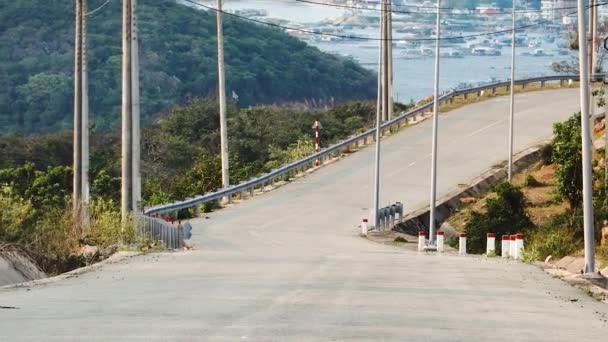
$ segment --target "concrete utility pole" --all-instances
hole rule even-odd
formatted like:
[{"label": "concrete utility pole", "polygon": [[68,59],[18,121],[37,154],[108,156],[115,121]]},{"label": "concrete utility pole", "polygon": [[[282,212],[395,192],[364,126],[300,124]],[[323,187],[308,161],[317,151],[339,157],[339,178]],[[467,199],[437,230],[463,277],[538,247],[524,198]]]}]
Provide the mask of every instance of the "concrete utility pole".
[{"label": "concrete utility pole", "polygon": [[511,72],[510,79],[511,77],[510,90],[510,105],[509,128],[509,140],[508,147],[509,151],[508,162],[508,182],[512,181],[513,152],[514,138],[514,106],[515,88],[514,90],[515,82],[515,62],[516,30],[516,0],[512,0],[512,41],[511,54],[512,52],[511,61]]},{"label": "concrete utility pole", "polygon": [[592,81],[595,81],[595,75],[597,72],[597,40],[597,0],[589,0],[589,41],[591,48],[589,51],[589,68]]},{"label": "concrete utility pole", "polygon": [[388,13],[388,0],[383,0],[382,5],[382,33],[381,37],[382,43],[382,121],[387,121],[389,117],[388,118],[389,96],[389,70],[388,66],[389,62],[389,57],[388,51],[389,47],[388,40],[388,20],[389,22]]},{"label": "concrete utility pole", "polygon": [[74,84],[74,114],[73,163],[73,208],[75,217],[79,217],[87,222],[89,198],[89,182],[88,178],[89,164],[88,99],[87,53],[86,32],[86,15],[87,7],[86,0],[75,0],[75,53]]},{"label": "concrete utility pole", "polygon": [[592,189],[591,138],[589,116],[589,104],[590,100],[588,67],[587,62],[587,39],[585,33],[585,0],[578,0],[578,27],[579,45],[580,99],[581,105],[582,147],[583,197],[584,233],[585,269],[585,273],[591,274],[595,271],[594,248],[594,219]]},{"label": "concrete utility pole", "polygon": [[[383,90],[383,76],[384,38],[384,12],[380,11],[380,32],[379,47],[378,70],[378,87],[376,115],[376,128],[375,141],[376,145],[375,152],[373,191],[373,205],[371,221],[375,230],[380,230],[378,216],[380,197],[380,160],[381,138],[382,107],[384,91]],[[380,8],[384,9],[384,5]]]},{"label": "concrete utility pole", "polygon": [[388,108],[387,119],[389,120],[393,118],[394,106],[394,98],[393,93],[394,89],[393,84],[394,79],[393,58],[393,46],[392,35],[393,31],[392,20],[392,0],[388,0],[387,9],[388,9],[387,16],[387,47],[388,61],[387,65],[388,75]]},{"label": "concrete utility pole", "polygon": [[219,87],[218,85],[219,97],[220,125],[221,152],[222,174],[222,180],[223,188],[227,188],[230,184],[229,177],[229,162],[228,139],[227,125],[226,108],[226,96],[225,75],[224,52],[223,21],[222,23],[222,0],[217,0],[217,9],[216,13],[217,21],[218,62],[218,69]]},{"label": "concrete utility pole", "polygon": [[429,245],[434,245],[435,241],[436,229],[435,217],[436,211],[436,195],[437,173],[437,155],[438,133],[439,97],[439,79],[440,65],[441,21],[440,10],[441,0],[437,0],[436,33],[435,58],[434,87],[433,119],[432,140],[431,182],[430,201],[429,240]]},{"label": "concrete utility pole", "polygon": [[138,38],[136,13],[137,9],[137,0],[123,0],[122,59],[122,173],[121,204],[123,222],[131,212],[138,212],[141,199],[140,150],[140,119]]}]

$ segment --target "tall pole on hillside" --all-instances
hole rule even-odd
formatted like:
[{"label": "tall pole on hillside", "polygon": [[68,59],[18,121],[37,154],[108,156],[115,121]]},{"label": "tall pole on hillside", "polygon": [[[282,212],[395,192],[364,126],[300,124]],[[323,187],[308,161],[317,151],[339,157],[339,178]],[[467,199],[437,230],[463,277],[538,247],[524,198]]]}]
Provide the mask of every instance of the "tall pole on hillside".
[{"label": "tall pole on hillside", "polygon": [[515,103],[514,99],[515,95],[515,57],[516,35],[516,0],[512,0],[512,26],[511,67],[511,72],[510,77],[511,81],[510,86],[510,104],[509,127],[509,137],[508,148],[509,152],[508,159],[508,182],[512,182],[512,174],[514,142],[514,107]]},{"label": "tall pole on hillside", "polygon": [[578,0],[578,22],[580,86],[582,150],[583,194],[584,236],[585,268],[585,273],[593,273],[595,269],[594,250],[594,220],[592,190],[591,140],[589,116],[589,104],[590,100],[589,83],[589,74],[587,54],[587,38],[585,34],[585,7],[584,0]]},{"label": "tall pole on hillside", "polygon": [[591,66],[590,64],[592,79],[595,80],[595,75],[597,72],[597,37],[598,13],[597,0],[591,0],[591,4],[590,8],[591,12],[590,31],[591,35],[591,49],[590,53],[591,57]]},{"label": "tall pole on hillside", "polygon": [[392,0],[388,0],[387,25],[387,35],[386,33],[387,41],[386,45],[387,47],[387,57],[388,61],[387,65],[388,87],[388,102],[387,119],[389,120],[393,118],[394,107],[393,84],[394,77],[393,62],[393,48],[392,33],[393,29],[392,22]]},{"label": "tall pole on hillside", "polygon": [[137,5],[136,0],[123,0],[122,47],[122,154],[121,197],[121,210],[124,223],[129,214],[138,211],[141,200],[140,150],[140,120],[139,87],[139,66],[137,20],[136,15]]},{"label": "tall pole on hillside", "polygon": [[384,14],[381,10],[380,15],[380,32],[379,47],[378,70],[378,87],[376,113],[375,152],[374,174],[373,189],[373,206],[371,222],[373,223],[373,228],[380,231],[378,214],[380,199],[380,166],[381,132],[383,92],[382,90],[383,76],[383,64],[384,28],[383,24],[384,18]]},{"label": "tall pole on hillside", "polygon": [[438,134],[439,96],[439,78],[440,66],[441,20],[440,12],[441,0],[437,0],[436,33],[435,56],[434,89],[433,116],[432,142],[431,165],[431,180],[430,203],[429,235],[429,244],[433,246],[435,242],[436,228],[435,216],[436,212],[436,195],[437,173],[437,156]]},{"label": "tall pole on hillside", "polygon": [[389,81],[388,71],[389,73],[388,65],[389,61],[388,56],[388,12],[388,0],[383,0],[382,5],[382,22],[381,26],[382,56],[382,121],[388,121],[388,112],[389,84],[388,79]]},{"label": "tall pole on hillside", "polygon": [[74,78],[74,106],[73,169],[73,208],[75,217],[80,217],[85,223],[88,215],[87,209],[89,202],[89,182],[88,178],[89,160],[88,101],[87,51],[86,34],[86,13],[87,9],[86,0],[75,0],[75,59]]},{"label": "tall pole on hillside", "polygon": [[217,0],[217,9],[216,13],[217,21],[217,32],[218,54],[218,72],[219,84],[218,88],[219,96],[220,126],[220,141],[222,172],[222,180],[223,188],[227,188],[230,184],[229,177],[229,163],[228,140],[226,108],[226,96],[225,75],[224,52],[223,21],[222,23],[222,0]]}]

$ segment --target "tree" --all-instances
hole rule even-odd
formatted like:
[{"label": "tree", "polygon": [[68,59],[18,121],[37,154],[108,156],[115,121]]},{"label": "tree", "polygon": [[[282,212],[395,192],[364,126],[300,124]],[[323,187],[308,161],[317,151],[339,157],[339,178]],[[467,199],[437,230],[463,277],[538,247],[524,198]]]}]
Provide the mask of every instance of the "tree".
[{"label": "tree", "polygon": [[582,152],[581,129],[581,112],[575,114],[567,120],[554,125],[554,138],[552,142],[552,161],[557,164],[556,174],[557,178],[557,192],[559,196],[567,200],[571,208],[575,211],[582,204]]}]

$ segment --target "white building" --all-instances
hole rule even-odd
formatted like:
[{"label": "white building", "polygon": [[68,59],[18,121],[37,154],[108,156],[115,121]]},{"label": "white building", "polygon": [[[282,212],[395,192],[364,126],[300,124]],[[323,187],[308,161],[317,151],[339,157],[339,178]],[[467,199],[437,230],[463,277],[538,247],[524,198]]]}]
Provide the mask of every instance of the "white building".
[{"label": "white building", "polygon": [[[564,24],[571,24],[573,20],[576,21],[577,0],[541,0],[541,10],[540,14],[542,19],[554,21],[554,22]],[[569,14],[573,14],[569,16]]]}]

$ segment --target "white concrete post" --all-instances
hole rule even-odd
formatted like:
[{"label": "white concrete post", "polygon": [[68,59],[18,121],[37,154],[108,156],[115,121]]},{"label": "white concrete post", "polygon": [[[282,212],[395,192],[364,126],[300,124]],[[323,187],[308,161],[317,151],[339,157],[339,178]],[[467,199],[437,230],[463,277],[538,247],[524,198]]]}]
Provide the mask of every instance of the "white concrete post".
[{"label": "white concrete post", "polygon": [[510,239],[509,235],[502,235],[501,255],[504,259],[505,258],[509,257]]},{"label": "white concrete post", "polygon": [[459,255],[465,255],[467,254],[466,250],[466,246],[467,236],[465,233],[461,233],[459,237]]},{"label": "white concrete post", "polygon": [[516,235],[510,235],[509,240],[510,240],[509,249],[509,257],[513,258],[515,259],[516,241]]},{"label": "white concrete post", "polygon": [[423,251],[423,250],[425,246],[426,240],[425,242],[426,236],[425,238],[425,233],[424,231],[420,231],[418,235],[418,251]]},{"label": "white concrete post", "polygon": [[442,231],[438,231],[436,236],[437,252],[441,252],[440,253],[444,252],[444,232]]},{"label": "white concrete post", "polygon": [[493,233],[487,233],[487,245],[486,254],[488,255],[495,254],[495,234]]},{"label": "white concrete post", "polygon": [[367,237],[368,229],[368,221],[367,219],[363,219],[362,221],[361,228],[361,236],[363,237]]},{"label": "white concrete post", "polygon": [[522,257],[522,252],[524,245],[524,234],[519,233],[519,234],[516,235],[516,253],[515,251],[516,258],[514,259],[521,259]]}]

